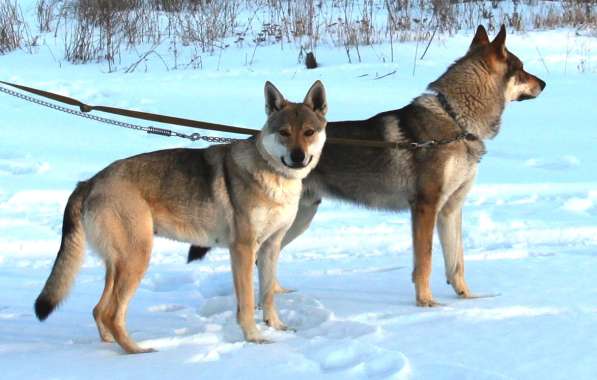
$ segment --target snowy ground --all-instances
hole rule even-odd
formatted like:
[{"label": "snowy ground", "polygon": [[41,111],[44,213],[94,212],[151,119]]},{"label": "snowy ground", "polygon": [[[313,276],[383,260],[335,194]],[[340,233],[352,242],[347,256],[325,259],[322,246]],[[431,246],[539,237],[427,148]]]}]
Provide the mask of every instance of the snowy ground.
[{"label": "snowy ground", "polygon": [[[471,289],[480,294],[498,294],[493,298],[459,301],[444,281],[441,251],[436,243],[432,284],[436,299],[447,306],[430,309],[415,308],[411,272],[410,224],[407,215],[371,211],[326,201],[310,230],[283,252],[279,269],[282,283],[298,291],[277,297],[282,319],[298,331],[281,333],[259,326],[275,344],[257,345],[244,343],[233,316],[234,300],[227,251],[212,251],[205,261],[185,265],[187,246],[163,240],[157,241],[150,269],[132,302],[128,317],[130,333],[143,345],[159,349],[157,354],[124,356],[118,346],[99,342],[91,312],[103,287],[103,269],[99,260],[90,254],[68,301],[43,324],[36,320],[31,306],[47,277],[58,249],[63,206],[76,181],[86,178],[117,158],[145,151],[176,146],[205,146],[104,126],[45,109],[0,94],[1,133],[0,144],[0,366],[2,379],[151,378],[184,378],[347,379],[351,378],[476,379],[593,379],[597,373],[597,287],[594,280],[597,266],[596,85],[595,39],[575,37],[571,30],[508,36],[508,47],[525,61],[525,68],[548,82],[545,92],[536,100],[511,105],[505,114],[501,135],[487,145],[489,152],[481,164],[478,181],[465,206],[465,238],[467,277]],[[397,46],[397,63],[377,63],[380,55],[388,55],[389,45],[362,50],[366,63],[347,65],[340,49],[320,49],[317,54],[324,67],[309,72],[296,63],[296,55],[276,47],[260,47],[251,66],[242,65],[247,51],[228,51],[221,57],[206,58],[204,71],[166,71],[157,64],[147,72],[105,74],[103,65],[74,66],[57,62],[43,49],[33,56],[18,52],[0,57],[0,79],[14,81],[77,97],[91,104],[104,104],[259,128],[264,121],[262,91],[264,80],[271,80],[291,99],[300,100],[314,79],[323,79],[329,94],[329,120],[361,118],[404,105],[466,50],[470,35],[438,38],[413,73],[414,43]],[[396,70],[395,74],[379,80],[372,79]]]}]

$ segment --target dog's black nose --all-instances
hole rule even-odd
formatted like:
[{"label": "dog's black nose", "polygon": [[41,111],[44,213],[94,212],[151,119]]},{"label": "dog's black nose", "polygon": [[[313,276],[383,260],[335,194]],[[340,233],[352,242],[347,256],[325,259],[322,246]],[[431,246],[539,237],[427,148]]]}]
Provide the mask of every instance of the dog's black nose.
[{"label": "dog's black nose", "polygon": [[542,91],[543,91],[543,90],[546,86],[546,82],[545,82],[542,80],[538,78],[537,78]]},{"label": "dog's black nose", "polygon": [[290,156],[293,163],[300,163],[304,162],[305,158],[305,153],[302,149],[298,148],[291,150]]}]

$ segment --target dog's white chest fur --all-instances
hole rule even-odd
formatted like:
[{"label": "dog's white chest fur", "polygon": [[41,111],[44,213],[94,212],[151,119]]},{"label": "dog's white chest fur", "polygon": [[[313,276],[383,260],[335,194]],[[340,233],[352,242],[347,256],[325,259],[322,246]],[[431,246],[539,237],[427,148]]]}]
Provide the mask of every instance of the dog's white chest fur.
[{"label": "dog's white chest fur", "polygon": [[266,239],[272,234],[280,230],[289,228],[293,221],[296,215],[301,194],[302,186],[301,180],[297,179],[287,179],[271,173],[263,174],[263,173],[255,176],[256,181],[261,185],[261,189],[268,201],[256,207],[252,208],[249,214],[249,218],[256,231],[257,241],[261,242]]}]

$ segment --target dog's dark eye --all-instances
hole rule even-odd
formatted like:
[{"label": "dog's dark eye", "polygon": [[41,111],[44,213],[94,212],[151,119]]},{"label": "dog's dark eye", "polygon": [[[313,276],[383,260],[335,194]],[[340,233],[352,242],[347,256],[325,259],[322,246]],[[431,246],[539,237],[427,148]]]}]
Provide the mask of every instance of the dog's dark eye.
[{"label": "dog's dark eye", "polygon": [[312,129],[310,129],[306,131],[305,130],[304,135],[308,137],[314,135],[315,131]]},{"label": "dog's dark eye", "polygon": [[290,136],[290,132],[287,130],[281,130],[279,131],[279,135],[280,135],[284,137],[288,137]]}]

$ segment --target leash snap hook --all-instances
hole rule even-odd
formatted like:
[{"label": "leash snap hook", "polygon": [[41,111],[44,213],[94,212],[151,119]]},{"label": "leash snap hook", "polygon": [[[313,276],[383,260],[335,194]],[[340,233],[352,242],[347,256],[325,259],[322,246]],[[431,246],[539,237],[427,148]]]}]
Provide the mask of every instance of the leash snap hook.
[{"label": "leash snap hook", "polygon": [[198,133],[193,133],[187,137],[192,141],[196,141],[200,139],[201,139],[201,135]]},{"label": "leash snap hook", "polygon": [[93,109],[93,107],[85,104],[81,104],[79,107],[81,112],[87,113],[92,111]]},{"label": "leash snap hook", "polygon": [[435,140],[430,140],[422,143],[420,143],[417,145],[421,148],[424,148],[431,147],[437,144]]}]

